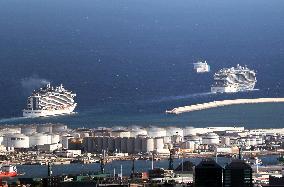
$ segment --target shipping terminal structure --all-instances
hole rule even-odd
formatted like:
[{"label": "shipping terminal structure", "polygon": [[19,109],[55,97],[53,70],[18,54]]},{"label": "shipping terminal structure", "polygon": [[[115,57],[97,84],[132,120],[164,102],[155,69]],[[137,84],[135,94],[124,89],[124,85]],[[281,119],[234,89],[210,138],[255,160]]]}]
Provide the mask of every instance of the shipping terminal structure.
[{"label": "shipping terminal structure", "polygon": [[34,91],[31,96],[28,97],[27,102],[27,108],[23,110],[23,116],[26,117],[32,118],[33,117],[42,117],[69,114],[73,112],[77,105],[77,103],[75,103],[74,98],[77,95],[71,91],[65,89],[62,84],[54,88],[49,83],[44,87]]},{"label": "shipping terminal structure", "polygon": [[214,82],[212,86],[211,87],[211,92],[215,93],[232,92],[236,92],[253,90],[257,81],[256,78],[256,73],[255,71],[250,69],[245,66],[243,67],[238,64],[236,67],[226,68],[224,68],[220,70],[214,74]]}]

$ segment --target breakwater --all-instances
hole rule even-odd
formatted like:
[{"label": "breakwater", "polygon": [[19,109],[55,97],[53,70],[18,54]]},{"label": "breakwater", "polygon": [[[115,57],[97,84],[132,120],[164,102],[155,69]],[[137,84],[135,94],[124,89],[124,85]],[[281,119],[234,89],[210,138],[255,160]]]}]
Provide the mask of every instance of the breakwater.
[{"label": "breakwater", "polygon": [[214,101],[206,103],[192,105],[180,107],[175,108],[171,110],[166,110],[166,113],[175,114],[180,114],[186,112],[190,112],[195,111],[202,110],[219,107],[224,106],[234,105],[241,104],[246,104],[265,103],[273,103],[284,102],[284,98],[258,98],[254,99],[240,99],[230,100]]}]

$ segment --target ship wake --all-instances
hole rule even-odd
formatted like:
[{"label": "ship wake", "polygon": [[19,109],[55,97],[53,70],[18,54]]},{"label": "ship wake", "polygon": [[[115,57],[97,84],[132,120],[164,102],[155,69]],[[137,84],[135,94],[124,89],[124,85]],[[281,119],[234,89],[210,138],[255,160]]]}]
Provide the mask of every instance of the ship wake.
[{"label": "ship wake", "polygon": [[27,117],[12,117],[10,118],[6,118],[0,119],[0,123],[3,123],[1,124],[10,122],[19,121],[25,119],[27,119]]},{"label": "ship wake", "polygon": [[199,98],[206,97],[211,95],[215,95],[217,93],[208,92],[204,92],[202,93],[197,93],[184,95],[170,96],[162,97],[158,99],[153,100],[150,102],[155,103],[163,102],[172,101],[186,99],[195,98]]}]

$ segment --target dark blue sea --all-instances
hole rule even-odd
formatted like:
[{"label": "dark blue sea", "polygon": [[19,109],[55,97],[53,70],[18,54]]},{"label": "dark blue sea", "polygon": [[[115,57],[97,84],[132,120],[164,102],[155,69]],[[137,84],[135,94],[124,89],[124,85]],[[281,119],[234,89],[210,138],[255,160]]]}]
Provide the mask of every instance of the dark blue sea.
[{"label": "dark blue sea", "polygon": [[[124,125],[142,125],[213,126],[228,125],[245,126],[250,128],[261,127],[283,127],[284,117],[284,104],[262,104],[230,106],[174,116],[164,114],[165,110],[173,107],[223,99],[269,97],[284,97],[284,73],[284,1],[280,0],[240,0],[236,1],[224,0],[154,0],[63,0],[59,1],[55,0],[10,0],[0,2],[0,124],[43,123],[49,122],[65,123],[73,127],[90,127]],[[33,90],[48,82],[55,84],[63,83],[65,87],[77,93],[77,113],[69,116],[34,119],[21,119],[22,111],[26,104],[26,99]],[[238,64],[245,65],[257,71],[256,91],[234,94],[209,94],[213,73],[221,68],[234,66]],[[206,60],[211,66],[211,73],[199,75],[193,72],[192,63],[198,60]]]}]

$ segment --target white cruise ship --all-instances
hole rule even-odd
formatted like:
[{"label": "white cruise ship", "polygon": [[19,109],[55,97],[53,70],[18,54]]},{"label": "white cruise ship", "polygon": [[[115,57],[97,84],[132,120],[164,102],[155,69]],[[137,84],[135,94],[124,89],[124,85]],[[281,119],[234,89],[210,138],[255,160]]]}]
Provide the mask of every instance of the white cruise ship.
[{"label": "white cruise ship", "polygon": [[61,85],[54,88],[49,84],[48,83],[45,87],[41,88],[40,89],[33,92],[31,96],[28,97],[27,102],[27,108],[23,110],[23,116],[26,117],[41,117],[59,115],[69,114],[72,113],[77,105],[74,100],[75,94],[65,89],[61,83]]},{"label": "white cruise ship", "polygon": [[243,67],[238,64],[237,67],[228,68],[224,68],[220,70],[216,73],[214,75],[214,82],[212,86],[211,87],[211,92],[217,93],[218,92],[235,92],[253,90],[257,81],[256,78],[256,74],[254,70],[251,70],[245,66],[246,67]]},{"label": "white cruise ship", "polygon": [[210,67],[205,60],[204,62],[201,61],[197,61],[199,62],[193,63],[194,67],[194,69],[195,69],[197,73],[203,73],[208,72],[210,71]]}]

